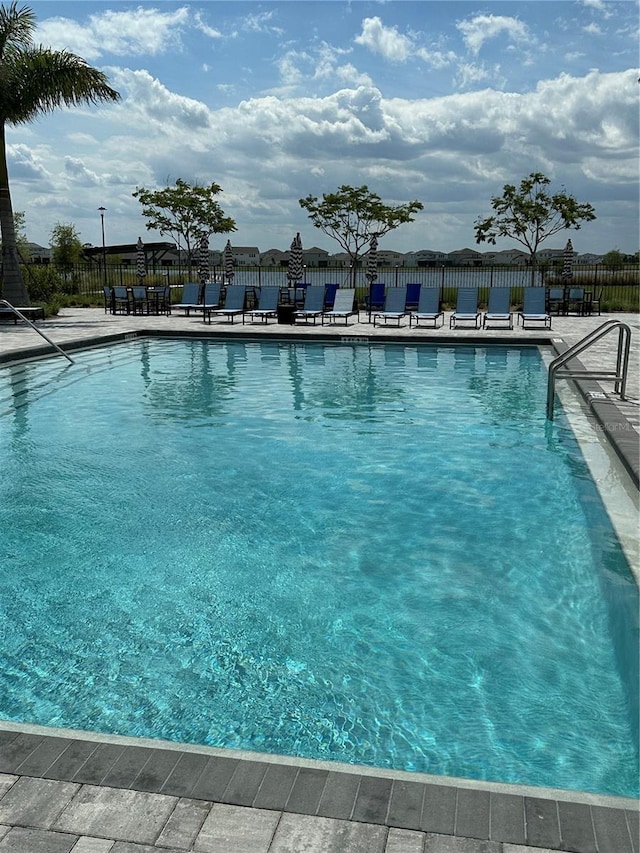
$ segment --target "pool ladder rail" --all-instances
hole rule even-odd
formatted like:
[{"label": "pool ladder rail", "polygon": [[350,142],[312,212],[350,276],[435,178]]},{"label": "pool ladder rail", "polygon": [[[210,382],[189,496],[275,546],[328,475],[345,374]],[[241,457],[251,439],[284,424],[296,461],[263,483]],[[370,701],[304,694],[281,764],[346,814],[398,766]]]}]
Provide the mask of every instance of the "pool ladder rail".
[{"label": "pool ladder rail", "polygon": [[[553,420],[555,393],[555,379],[601,379],[614,381],[614,392],[619,394],[622,401],[626,400],[626,385],[630,351],[631,331],[629,325],[619,320],[610,319],[606,321],[552,361],[549,367],[547,394],[546,416],[549,420]],[[602,370],[594,371],[583,368],[579,370],[564,367],[568,362],[590,347],[599,340],[616,329],[618,330],[618,343],[616,365],[615,370],[606,371]]]},{"label": "pool ladder rail", "polygon": [[10,309],[12,312],[26,323],[33,329],[43,338],[56,350],[67,359],[72,365],[76,362],[63,350],[56,344],[41,330],[18,309],[5,299],[0,299],[0,305],[3,305]]}]

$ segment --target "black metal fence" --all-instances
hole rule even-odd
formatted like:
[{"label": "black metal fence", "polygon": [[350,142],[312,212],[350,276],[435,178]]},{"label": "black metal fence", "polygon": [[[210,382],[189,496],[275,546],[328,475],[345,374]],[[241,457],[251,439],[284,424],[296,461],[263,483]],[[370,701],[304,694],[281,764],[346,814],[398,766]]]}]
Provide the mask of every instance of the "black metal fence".
[{"label": "black metal fence", "polygon": [[[501,266],[493,267],[406,267],[379,267],[377,281],[389,286],[398,286],[413,283],[440,287],[445,305],[454,305],[458,287],[479,287],[480,304],[486,304],[489,287],[511,287],[513,304],[520,302],[523,288],[530,285],[558,286],[563,284],[559,270],[541,267],[534,272],[528,267]],[[48,266],[28,265],[23,268],[26,283],[33,301],[48,301],[49,296],[56,294],[102,302],[103,286],[132,286],[139,283],[134,265],[119,265],[107,263],[106,267],[91,265],[78,265],[63,273]],[[609,271],[601,265],[575,266],[571,285],[590,289],[595,296],[600,295],[602,310],[639,311],[640,283],[640,267],[634,264]],[[302,279],[309,284],[337,283],[341,286],[355,286],[361,300],[369,286],[363,269],[306,267]],[[251,286],[274,285],[284,287],[288,284],[286,267],[266,266],[238,266],[235,271],[234,282]],[[161,272],[149,273],[144,282],[149,285],[171,285],[179,295],[180,285],[197,278],[197,270],[167,268]],[[212,280],[223,280],[223,267],[212,267],[209,274]]]}]

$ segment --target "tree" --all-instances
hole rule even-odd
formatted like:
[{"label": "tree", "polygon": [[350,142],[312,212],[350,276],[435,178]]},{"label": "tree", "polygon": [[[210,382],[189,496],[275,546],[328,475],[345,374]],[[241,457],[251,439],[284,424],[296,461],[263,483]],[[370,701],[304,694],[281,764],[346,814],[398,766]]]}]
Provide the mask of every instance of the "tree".
[{"label": "tree", "polygon": [[34,12],[28,7],[19,8],[14,1],[8,6],[0,5],[0,228],[2,236],[2,295],[13,304],[30,305],[29,298],[19,266],[14,219],[9,184],[6,147],[6,127],[27,123],[62,106],[75,106],[82,103],[93,104],[104,101],[117,101],[120,95],[109,86],[105,75],[87,64],[84,59],[65,50],[55,51],[34,44],[32,38],[36,26]]},{"label": "tree", "polygon": [[191,265],[191,254],[202,238],[214,233],[226,233],[237,230],[235,220],[225,216],[220,204],[214,199],[222,190],[218,184],[212,182],[208,187],[196,183],[192,185],[182,179],[178,178],[173,186],[154,191],[138,187],[132,195],[139,200],[142,206],[142,215],[147,219],[146,228],[173,237],[180,249],[185,249]]},{"label": "tree", "polygon": [[83,247],[80,237],[74,225],[69,223],[57,223],[51,231],[50,240],[50,244],[52,251],[52,262],[58,269],[65,273],[70,272],[73,268],[81,259]]},{"label": "tree", "polygon": [[315,226],[328,236],[336,240],[350,257],[353,271],[353,280],[355,284],[355,270],[364,248],[368,246],[373,236],[379,237],[407,222],[413,221],[415,212],[423,209],[423,204],[418,201],[412,201],[404,205],[392,206],[384,204],[379,195],[369,190],[367,184],[356,188],[343,184],[335,193],[323,194],[322,201],[312,195],[299,200],[301,207],[309,212],[309,217]]},{"label": "tree", "polygon": [[571,228],[579,230],[582,222],[596,220],[595,209],[588,203],[581,204],[563,190],[552,195],[546,189],[552,181],[542,173],[533,173],[521,180],[519,188],[514,185],[506,184],[503,188],[503,195],[491,198],[491,205],[496,214],[483,219],[477,219],[474,225],[476,243],[486,242],[495,245],[497,237],[511,237],[529,250],[532,270],[532,283],[534,278],[538,246],[545,240],[560,231]]},{"label": "tree", "polygon": [[603,256],[602,263],[605,268],[612,271],[623,267],[625,263],[625,257],[618,249],[612,249]]}]

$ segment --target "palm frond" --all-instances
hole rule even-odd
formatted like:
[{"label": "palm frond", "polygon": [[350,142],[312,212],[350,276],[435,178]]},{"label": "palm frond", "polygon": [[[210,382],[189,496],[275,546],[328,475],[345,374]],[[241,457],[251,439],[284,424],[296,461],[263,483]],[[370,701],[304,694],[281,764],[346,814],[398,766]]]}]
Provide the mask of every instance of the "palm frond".
[{"label": "palm frond", "polygon": [[36,23],[35,13],[28,7],[18,8],[17,2],[13,2],[8,6],[0,5],[0,62],[6,54],[24,47],[28,47],[32,42],[32,38]]},{"label": "palm frond", "polygon": [[67,51],[55,51],[41,47],[32,47],[21,52],[0,65],[0,116],[12,125],[31,121],[39,115],[50,112],[61,106],[76,106],[83,103],[95,104],[99,102],[119,100],[119,93],[109,86],[106,75],[88,64],[84,59]]}]

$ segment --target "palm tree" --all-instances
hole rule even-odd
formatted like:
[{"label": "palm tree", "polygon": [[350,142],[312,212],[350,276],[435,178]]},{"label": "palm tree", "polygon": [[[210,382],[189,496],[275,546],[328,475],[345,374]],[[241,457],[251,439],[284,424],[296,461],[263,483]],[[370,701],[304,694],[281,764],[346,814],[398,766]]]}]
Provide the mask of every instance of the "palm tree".
[{"label": "palm tree", "polygon": [[67,51],[54,51],[34,44],[32,37],[35,27],[35,15],[29,7],[19,8],[14,1],[8,6],[0,5],[0,230],[2,241],[2,296],[13,304],[29,306],[30,302],[19,266],[13,213],[9,185],[6,151],[6,126],[27,123],[61,106],[74,106],[81,103],[97,103],[103,101],[117,101],[120,95],[109,86],[106,75],[87,64],[81,57]]}]

